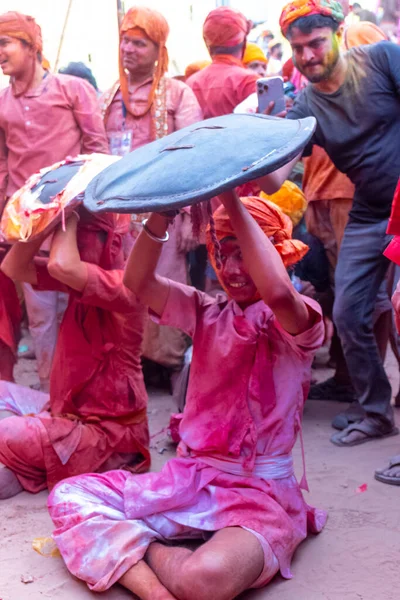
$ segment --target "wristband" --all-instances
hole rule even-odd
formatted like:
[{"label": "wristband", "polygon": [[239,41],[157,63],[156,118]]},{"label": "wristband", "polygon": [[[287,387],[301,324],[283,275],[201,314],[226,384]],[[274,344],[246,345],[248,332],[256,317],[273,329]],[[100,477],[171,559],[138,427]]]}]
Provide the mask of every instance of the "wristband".
[{"label": "wristband", "polygon": [[166,231],[165,236],[161,238],[155,235],[151,232],[147,226],[148,219],[143,219],[142,224],[143,229],[150,239],[151,239],[156,242],[161,244],[166,243],[169,239],[169,235],[168,231]]}]

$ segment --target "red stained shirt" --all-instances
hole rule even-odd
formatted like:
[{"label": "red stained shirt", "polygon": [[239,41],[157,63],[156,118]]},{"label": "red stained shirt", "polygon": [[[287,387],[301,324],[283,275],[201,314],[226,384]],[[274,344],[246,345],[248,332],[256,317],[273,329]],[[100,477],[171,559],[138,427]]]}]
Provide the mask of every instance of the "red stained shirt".
[{"label": "red stained shirt", "polygon": [[203,111],[205,119],[232,113],[235,107],[248,97],[251,94],[256,92],[256,81],[260,78],[254,72],[243,67],[242,62],[233,56],[223,55],[214,56],[212,64],[191,76],[186,82],[193,90]]},{"label": "red stained shirt", "polygon": [[146,408],[147,398],[141,366],[141,348],[147,313],[147,309],[139,303],[134,294],[123,285],[123,270],[106,271],[93,264],[88,264],[88,282],[82,293],[77,293],[66,287],[50,276],[45,265],[37,264],[38,289],[66,291],[70,293],[70,300],[61,325],[53,363],[50,385],[51,414],[75,414],[80,416],[123,417]]},{"label": "red stained shirt", "polygon": [[39,170],[56,162],[81,153],[109,153],[108,144],[95,90],[85,81],[79,78],[66,75],[56,75],[48,74],[37,89],[28,90],[23,96],[16,98],[13,94],[10,86],[0,92],[0,202],[4,195],[10,196],[25,183],[26,179]]}]

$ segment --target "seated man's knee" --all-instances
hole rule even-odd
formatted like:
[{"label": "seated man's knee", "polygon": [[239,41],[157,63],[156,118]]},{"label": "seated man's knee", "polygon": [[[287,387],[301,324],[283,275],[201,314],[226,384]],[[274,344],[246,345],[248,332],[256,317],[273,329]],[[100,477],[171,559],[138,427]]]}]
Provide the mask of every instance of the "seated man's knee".
[{"label": "seated man's knee", "polygon": [[197,557],[195,552],[185,563],[178,585],[179,592],[178,597],[184,600],[221,600],[226,600],[226,580],[227,574],[224,559],[220,554],[214,553],[206,553],[197,555]]}]

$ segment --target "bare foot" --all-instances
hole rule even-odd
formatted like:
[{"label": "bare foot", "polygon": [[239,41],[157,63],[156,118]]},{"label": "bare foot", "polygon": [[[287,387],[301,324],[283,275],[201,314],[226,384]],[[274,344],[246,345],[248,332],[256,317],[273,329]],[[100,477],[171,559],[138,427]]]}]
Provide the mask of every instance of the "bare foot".
[{"label": "bare foot", "polygon": [[0,499],[7,499],[12,497],[23,491],[23,487],[22,487],[13,471],[7,468],[8,467],[0,468]]},{"label": "bare foot", "polygon": [[142,600],[177,600],[160,581],[156,575],[148,565],[142,560],[141,560],[130,569],[120,578],[119,583],[132,592]]},{"label": "bare foot", "polygon": [[355,442],[357,442],[368,437],[365,433],[358,431],[353,431],[348,434],[344,436],[341,437],[341,441],[345,444],[351,445]]}]

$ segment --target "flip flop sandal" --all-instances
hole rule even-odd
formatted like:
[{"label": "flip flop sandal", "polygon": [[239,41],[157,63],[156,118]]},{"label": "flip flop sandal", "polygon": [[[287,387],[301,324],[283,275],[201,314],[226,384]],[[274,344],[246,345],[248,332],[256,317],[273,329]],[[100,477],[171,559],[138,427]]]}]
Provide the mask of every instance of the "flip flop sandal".
[{"label": "flip flop sandal", "polygon": [[393,477],[383,474],[383,472],[391,468],[396,466],[400,466],[400,454],[390,459],[388,467],[386,467],[383,469],[375,471],[375,479],[381,482],[391,485],[400,486],[400,477]]},{"label": "flip flop sandal", "polygon": [[[377,439],[381,439],[399,434],[399,431],[397,427],[392,427],[391,431],[379,431],[379,428],[375,425],[367,421],[367,419],[363,419],[362,421],[351,425],[339,433],[334,434],[330,439],[333,444],[343,447],[349,447],[363,444]],[[365,434],[366,437],[348,443],[342,442],[343,438],[353,431],[358,431]]]},{"label": "flip flop sandal", "polygon": [[366,414],[364,410],[361,406],[357,401],[352,403],[349,408],[335,416],[331,422],[331,426],[336,429],[341,431],[353,424],[361,421],[366,418]]}]

